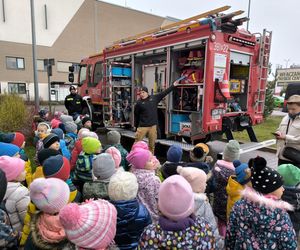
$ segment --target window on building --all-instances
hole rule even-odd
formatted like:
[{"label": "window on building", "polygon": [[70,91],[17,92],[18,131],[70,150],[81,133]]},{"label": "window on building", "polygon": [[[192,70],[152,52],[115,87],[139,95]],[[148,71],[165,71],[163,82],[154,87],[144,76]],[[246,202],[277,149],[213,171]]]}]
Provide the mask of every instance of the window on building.
[{"label": "window on building", "polygon": [[46,71],[47,69],[45,65],[44,64],[44,60],[42,59],[37,59],[37,70],[40,71]]},{"label": "window on building", "polygon": [[13,83],[9,82],[8,85],[8,91],[9,93],[22,94],[26,94],[26,83]]},{"label": "window on building", "polygon": [[24,58],[18,57],[11,57],[7,56],[6,59],[6,65],[8,69],[14,69],[21,70],[25,69],[25,62]]},{"label": "window on building", "polygon": [[68,62],[58,61],[57,64],[57,71],[60,72],[69,72],[69,66],[72,66],[73,64],[74,68],[74,73],[78,73],[79,71],[79,64],[77,63]]},{"label": "window on building", "polygon": [[96,86],[101,80],[102,82],[103,76],[103,66],[102,62],[97,62],[94,69],[94,78],[93,85]]}]

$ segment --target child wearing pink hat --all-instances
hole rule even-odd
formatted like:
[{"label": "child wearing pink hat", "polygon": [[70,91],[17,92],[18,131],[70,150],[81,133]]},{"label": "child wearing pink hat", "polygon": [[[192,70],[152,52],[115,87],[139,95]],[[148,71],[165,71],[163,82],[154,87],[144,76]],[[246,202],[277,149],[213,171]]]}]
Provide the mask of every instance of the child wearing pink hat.
[{"label": "child wearing pink hat", "polygon": [[8,182],[7,189],[4,199],[5,206],[7,211],[14,230],[21,232],[22,230],[25,214],[26,216],[27,207],[30,201],[29,192],[27,188],[21,184],[25,179],[26,174],[25,169],[25,163],[22,159],[14,157],[4,156],[0,156],[0,169],[5,172],[6,176]]},{"label": "child wearing pink hat", "polygon": [[119,169],[121,162],[122,158],[121,160],[121,154],[119,150],[115,147],[112,146],[105,150],[105,153],[107,153],[111,155],[115,163],[115,168],[118,169]]},{"label": "child wearing pink hat", "polygon": [[114,244],[113,240],[115,236],[116,232],[117,212],[114,206],[107,201],[99,199],[95,201],[90,200],[80,205],[73,203],[69,204],[62,209],[59,214],[60,221],[62,225],[69,240],[76,245],[80,249],[92,249],[103,250],[107,249]]},{"label": "child wearing pink hat", "polygon": [[104,151],[110,147],[112,147],[112,146],[119,150],[119,151],[121,155],[121,161],[120,166],[122,166],[126,172],[127,171],[129,170],[129,165],[126,159],[127,155],[128,155],[128,151],[122,146],[121,141],[121,135],[118,131],[114,130],[107,132],[107,144],[104,148]]},{"label": "child wearing pink hat", "polygon": [[140,240],[139,245],[140,249],[216,249],[215,239],[211,226],[205,219],[194,215],[194,198],[193,191],[189,183],[180,175],[173,175],[165,180],[161,185],[159,189],[158,205],[161,215],[157,223],[153,223],[145,228]]},{"label": "child wearing pink hat", "polygon": [[81,128],[78,133],[78,138],[76,142],[75,143],[73,150],[71,152],[71,158],[70,162],[71,166],[71,170],[73,171],[76,165],[76,162],[78,158],[78,155],[81,153],[82,149],[82,140],[84,137],[88,137],[89,133],[88,135],[89,131],[90,133],[89,129],[85,128]]},{"label": "child wearing pink hat", "polygon": [[31,223],[31,233],[25,244],[25,250],[40,249],[64,249],[70,247],[71,243],[68,242],[65,231],[60,222],[58,213],[68,202],[70,193],[68,185],[62,180],[55,178],[47,178],[49,179],[38,178],[31,183],[30,188],[30,196],[31,200],[40,211],[34,214]]},{"label": "child wearing pink hat", "polygon": [[208,178],[206,174],[203,170],[197,168],[191,167],[184,167],[178,166],[177,169],[178,174],[185,178],[191,186],[193,191],[195,205],[194,212],[197,217],[203,218],[211,224],[216,240],[217,249],[224,249],[224,240],[220,237],[216,221],[213,213],[212,208],[207,197],[205,193]]},{"label": "child wearing pink hat", "polygon": [[127,156],[127,161],[131,164],[132,168],[131,172],[136,175],[138,182],[139,186],[138,193],[137,197],[138,201],[145,205],[149,212],[153,221],[157,221],[159,214],[157,204],[158,195],[158,191],[160,186],[160,182],[159,178],[155,174],[156,166],[154,160],[153,162],[152,153],[148,150],[140,148],[130,152]]}]

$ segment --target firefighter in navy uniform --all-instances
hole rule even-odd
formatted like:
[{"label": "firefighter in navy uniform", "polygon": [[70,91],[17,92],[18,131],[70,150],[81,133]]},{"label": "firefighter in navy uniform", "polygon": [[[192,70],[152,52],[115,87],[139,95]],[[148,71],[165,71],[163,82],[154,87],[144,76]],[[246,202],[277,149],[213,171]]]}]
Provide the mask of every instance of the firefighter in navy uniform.
[{"label": "firefighter in navy uniform", "polygon": [[68,110],[68,114],[74,117],[75,116],[81,114],[82,110],[82,97],[78,94],[77,93],[75,86],[70,86],[70,93],[67,97],[66,95],[65,101],[64,103],[67,110]]}]

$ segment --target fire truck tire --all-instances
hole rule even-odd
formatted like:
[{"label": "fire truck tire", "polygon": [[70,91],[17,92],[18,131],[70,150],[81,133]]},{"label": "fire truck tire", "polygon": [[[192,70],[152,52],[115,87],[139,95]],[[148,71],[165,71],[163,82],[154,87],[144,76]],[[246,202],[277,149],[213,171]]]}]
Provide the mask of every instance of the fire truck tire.
[{"label": "fire truck tire", "polygon": [[90,117],[90,113],[88,107],[85,106],[82,110],[82,115],[89,115]]}]

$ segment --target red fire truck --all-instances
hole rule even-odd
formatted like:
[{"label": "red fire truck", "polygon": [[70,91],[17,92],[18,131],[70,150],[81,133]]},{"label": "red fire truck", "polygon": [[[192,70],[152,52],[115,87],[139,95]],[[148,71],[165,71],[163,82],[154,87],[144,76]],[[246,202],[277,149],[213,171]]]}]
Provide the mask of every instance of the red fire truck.
[{"label": "red fire truck", "polygon": [[235,18],[244,11],[238,11],[227,14],[222,13],[231,7],[226,6],[156,29],[121,40],[106,48],[101,53],[81,60],[78,82],[80,95],[84,96],[85,103],[84,112],[90,115],[94,123],[100,126],[132,128],[134,123],[134,105],[139,96],[139,91],[142,86],[147,86],[152,95],[165,89],[179,78],[184,78],[176,89],[158,105],[159,129],[161,138],[185,139],[194,143],[200,140],[210,140],[212,136],[226,133],[227,139],[232,139],[232,131],[247,130],[251,141],[257,141],[252,126],[263,122],[263,116],[271,39],[272,33],[265,30],[261,33],[253,33],[239,27],[249,18]]}]

